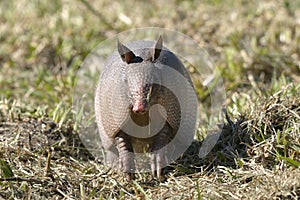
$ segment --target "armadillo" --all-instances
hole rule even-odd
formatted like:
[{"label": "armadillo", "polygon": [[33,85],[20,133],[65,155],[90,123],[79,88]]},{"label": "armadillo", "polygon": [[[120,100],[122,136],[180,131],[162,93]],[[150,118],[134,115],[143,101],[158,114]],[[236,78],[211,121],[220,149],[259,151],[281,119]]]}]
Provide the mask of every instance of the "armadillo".
[{"label": "armadillo", "polygon": [[[113,165],[118,161],[120,169],[125,173],[127,179],[130,180],[134,178],[135,168],[135,153],[141,153],[146,152],[150,153],[150,163],[151,171],[153,176],[161,177],[162,169],[168,162],[165,146],[173,140],[184,121],[190,124],[193,130],[196,120],[196,115],[190,114],[196,110],[196,106],[190,106],[187,90],[181,82],[175,77],[168,73],[167,68],[171,69],[185,78],[187,83],[194,92],[192,82],[188,72],[180,60],[170,50],[163,46],[162,36],[156,41],[136,41],[126,45],[122,44],[118,39],[117,44],[117,49],[110,57],[103,68],[95,94],[95,111],[96,119],[102,144],[107,153],[106,158],[108,164]],[[181,88],[181,95],[184,103],[182,104],[176,94],[163,84],[173,84],[174,88]],[[142,133],[143,131],[157,128],[157,126],[162,127],[157,129],[154,134]],[[153,126],[148,125],[153,122],[158,121],[163,118],[162,124],[157,123]],[[164,108],[149,109],[158,104]],[[186,137],[184,133],[178,143]],[[183,108],[191,108],[184,111]]]}]

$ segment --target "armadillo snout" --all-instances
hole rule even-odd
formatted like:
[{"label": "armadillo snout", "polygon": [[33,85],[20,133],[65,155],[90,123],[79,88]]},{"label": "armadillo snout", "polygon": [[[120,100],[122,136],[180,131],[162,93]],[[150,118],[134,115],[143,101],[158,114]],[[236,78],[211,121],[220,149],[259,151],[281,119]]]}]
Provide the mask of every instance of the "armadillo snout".
[{"label": "armadillo snout", "polygon": [[133,112],[137,114],[144,114],[147,110],[148,107],[146,103],[140,100],[138,101],[136,101],[133,106],[132,109]]}]

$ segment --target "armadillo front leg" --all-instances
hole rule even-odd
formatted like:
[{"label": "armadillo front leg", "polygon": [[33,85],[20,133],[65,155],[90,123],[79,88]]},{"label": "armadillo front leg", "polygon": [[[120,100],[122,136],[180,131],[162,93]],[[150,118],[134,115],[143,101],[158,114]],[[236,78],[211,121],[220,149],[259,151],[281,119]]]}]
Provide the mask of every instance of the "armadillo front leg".
[{"label": "armadillo front leg", "polygon": [[125,174],[126,178],[130,181],[130,180],[134,179],[135,166],[134,163],[134,155],[132,145],[130,139],[128,135],[121,131],[120,131],[115,138],[115,142],[119,153],[119,165],[120,169],[122,169]]},{"label": "armadillo front leg", "polygon": [[151,167],[152,175],[154,176],[156,175],[158,179],[160,179],[163,166],[165,166],[167,161],[166,155],[166,151],[164,147],[168,144],[170,136],[172,133],[172,128],[166,123],[162,130],[158,133],[154,139],[152,149],[151,147],[151,151],[152,153],[150,163],[151,161]]}]

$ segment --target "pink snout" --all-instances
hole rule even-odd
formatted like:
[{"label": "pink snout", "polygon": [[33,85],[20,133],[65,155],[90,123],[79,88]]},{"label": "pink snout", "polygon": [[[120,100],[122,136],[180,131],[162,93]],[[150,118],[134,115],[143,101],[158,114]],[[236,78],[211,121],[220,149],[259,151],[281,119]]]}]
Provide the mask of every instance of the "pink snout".
[{"label": "pink snout", "polygon": [[133,106],[132,111],[137,114],[144,114],[142,113],[146,112],[147,107],[146,106],[144,102],[142,101],[136,101]]}]

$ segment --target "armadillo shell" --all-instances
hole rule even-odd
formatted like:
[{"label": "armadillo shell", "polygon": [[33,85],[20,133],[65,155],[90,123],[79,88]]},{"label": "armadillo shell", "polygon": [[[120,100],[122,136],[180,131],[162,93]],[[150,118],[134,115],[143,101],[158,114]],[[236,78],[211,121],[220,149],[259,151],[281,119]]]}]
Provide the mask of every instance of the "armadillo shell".
[{"label": "armadillo shell", "polygon": [[110,67],[104,68],[97,87],[95,103],[96,118],[100,132],[100,136],[106,134],[110,139],[114,138],[126,120],[129,116],[128,108],[129,102],[127,95],[127,90],[125,87],[124,79],[122,71],[124,70],[124,66],[119,64],[120,61],[116,62],[116,60],[108,60],[112,63],[108,63],[105,65]]},{"label": "armadillo shell", "polygon": [[158,99],[158,104],[160,104],[164,108],[166,112],[162,112],[161,110],[161,113],[164,117],[173,130],[173,134],[175,134],[177,131],[180,125],[181,115],[180,105],[177,98],[173,92],[167,88],[163,87],[162,86],[160,96]]},{"label": "armadillo shell", "polygon": [[184,66],[181,62],[173,53],[166,49],[162,53],[156,63],[161,66],[161,73],[162,85],[165,86],[162,93],[161,97],[158,103],[162,105],[166,109],[167,113],[167,121],[172,128],[173,128],[173,132],[177,134],[176,138],[180,141],[191,142],[186,138],[193,138],[195,130],[197,114],[197,100],[195,94],[194,88],[190,77],[188,72]]}]

